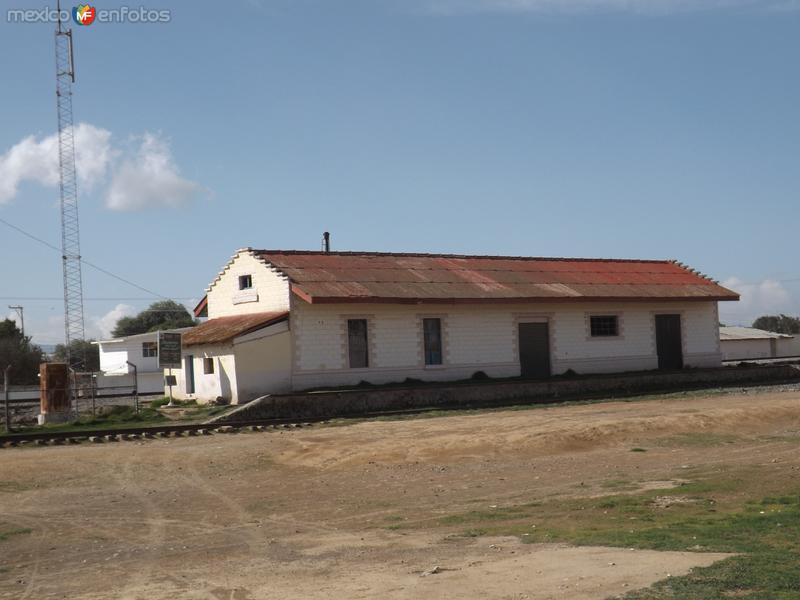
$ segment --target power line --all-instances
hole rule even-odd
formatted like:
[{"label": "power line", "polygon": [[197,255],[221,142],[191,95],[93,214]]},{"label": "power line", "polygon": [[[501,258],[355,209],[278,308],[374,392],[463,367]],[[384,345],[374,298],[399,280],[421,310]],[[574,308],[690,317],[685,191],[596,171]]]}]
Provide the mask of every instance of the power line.
[{"label": "power line", "polygon": [[[7,301],[53,301],[62,300],[62,297],[50,296],[0,296],[0,300]],[[86,301],[151,301],[154,299],[147,297],[89,297],[83,299]],[[183,300],[196,301],[196,297],[182,297],[172,296],[170,300]]]},{"label": "power line", "polygon": [[[81,263],[96,270],[153,296],[165,299],[169,299],[168,297],[148,289],[96,265],[80,257]],[[61,249],[50,243],[28,232],[4,219],[0,218],[0,222],[12,229],[33,240],[61,254]]]}]

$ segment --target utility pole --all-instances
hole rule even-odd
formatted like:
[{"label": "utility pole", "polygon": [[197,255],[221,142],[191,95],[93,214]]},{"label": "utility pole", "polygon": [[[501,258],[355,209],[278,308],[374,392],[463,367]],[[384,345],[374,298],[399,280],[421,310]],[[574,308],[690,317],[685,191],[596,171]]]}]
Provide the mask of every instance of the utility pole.
[{"label": "utility pole", "polygon": [[71,349],[71,341],[85,339],[79,222],[72,98],[72,85],[75,79],[72,30],[62,28],[60,1],[57,2],[58,22],[55,34],[56,60],[56,87],[58,122],[58,148],[60,179],[60,197],[62,244],[62,256],[65,322],[65,343],[68,365],[75,370],[80,370],[86,358],[82,356],[73,356]]},{"label": "utility pole", "polygon": [[14,310],[20,318],[20,326],[23,338],[25,337],[24,320],[24,307],[20,305],[9,305],[8,308]]},{"label": "utility pole", "polygon": [[10,416],[9,401],[9,375],[12,365],[8,364],[4,371],[4,392],[5,424],[5,428],[7,434],[11,432]]}]

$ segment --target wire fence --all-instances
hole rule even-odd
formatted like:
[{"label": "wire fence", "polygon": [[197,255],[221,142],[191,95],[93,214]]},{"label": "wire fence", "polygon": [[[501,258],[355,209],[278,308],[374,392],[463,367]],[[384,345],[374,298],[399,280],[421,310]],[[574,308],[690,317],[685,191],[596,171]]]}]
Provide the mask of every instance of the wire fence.
[{"label": "wire fence", "polygon": [[[49,387],[46,392],[49,399],[54,399],[61,410],[59,416],[62,420],[69,421],[103,414],[119,407],[128,408],[137,413],[142,409],[142,401],[147,402],[164,394],[139,394],[136,373],[109,376],[99,372],[78,372],[70,371],[68,386]],[[10,380],[6,387],[0,387],[0,404],[5,422],[12,426],[35,424],[42,411],[41,392],[39,385],[14,385]]]}]

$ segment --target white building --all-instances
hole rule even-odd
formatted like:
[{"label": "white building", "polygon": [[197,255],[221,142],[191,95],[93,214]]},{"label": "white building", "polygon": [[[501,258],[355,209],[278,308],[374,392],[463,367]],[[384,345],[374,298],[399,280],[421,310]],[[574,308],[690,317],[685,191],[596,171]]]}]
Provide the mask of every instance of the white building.
[{"label": "white building", "polygon": [[720,345],[724,360],[741,360],[800,356],[800,345],[795,336],[767,331],[753,328],[722,326],[720,330]]},{"label": "white building", "polygon": [[177,396],[205,401],[221,396],[237,404],[261,395],[313,388],[402,381],[408,378],[430,381],[467,379],[480,370],[491,377],[545,377],[570,371],[585,373],[719,366],[721,362],[717,302],[738,299],[738,295],[706,277],[674,261],[603,260],[337,252],[275,251],[244,249],[237,252],[211,284],[195,313],[210,319],[184,335],[184,367],[178,374]]},{"label": "white building", "polygon": [[[94,342],[99,348],[100,369],[104,376],[98,385],[108,389],[117,386],[121,389],[132,386],[134,370],[131,364],[135,365],[137,369],[137,386],[139,394],[162,394],[164,389],[164,373],[158,364],[158,331]],[[168,331],[184,333],[192,328],[180,328]]]}]

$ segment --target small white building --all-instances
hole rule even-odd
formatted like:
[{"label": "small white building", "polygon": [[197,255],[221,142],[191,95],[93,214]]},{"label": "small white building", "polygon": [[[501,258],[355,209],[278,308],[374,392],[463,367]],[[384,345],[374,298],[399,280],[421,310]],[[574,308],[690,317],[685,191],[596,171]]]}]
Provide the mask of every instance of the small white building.
[{"label": "small white building", "polygon": [[720,330],[720,345],[724,360],[747,360],[799,356],[800,352],[795,336],[746,327],[722,326]]},{"label": "small white building", "polygon": [[340,252],[274,251],[248,249],[238,251],[211,284],[195,313],[209,319],[184,335],[183,368],[178,373],[177,397],[209,401],[219,396],[238,404],[265,394],[367,383],[401,382],[408,378],[428,381],[465,379],[480,371],[491,377],[542,378],[566,372],[597,373],[721,365],[717,301],[738,300],[737,294],[675,261],[575,259]]},{"label": "small white building", "polygon": [[[138,394],[161,394],[164,390],[164,373],[158,364],[158,332],[148,332],[140,334],[94,342],[99,348],[100,370],[104,376],[98,385],[107,388],[114,388],[116,380],[120,389],[132,386],[134,370],[130,363],[136,366]],[[170,332],[185,333],[192,328],[169,329]]]}]

